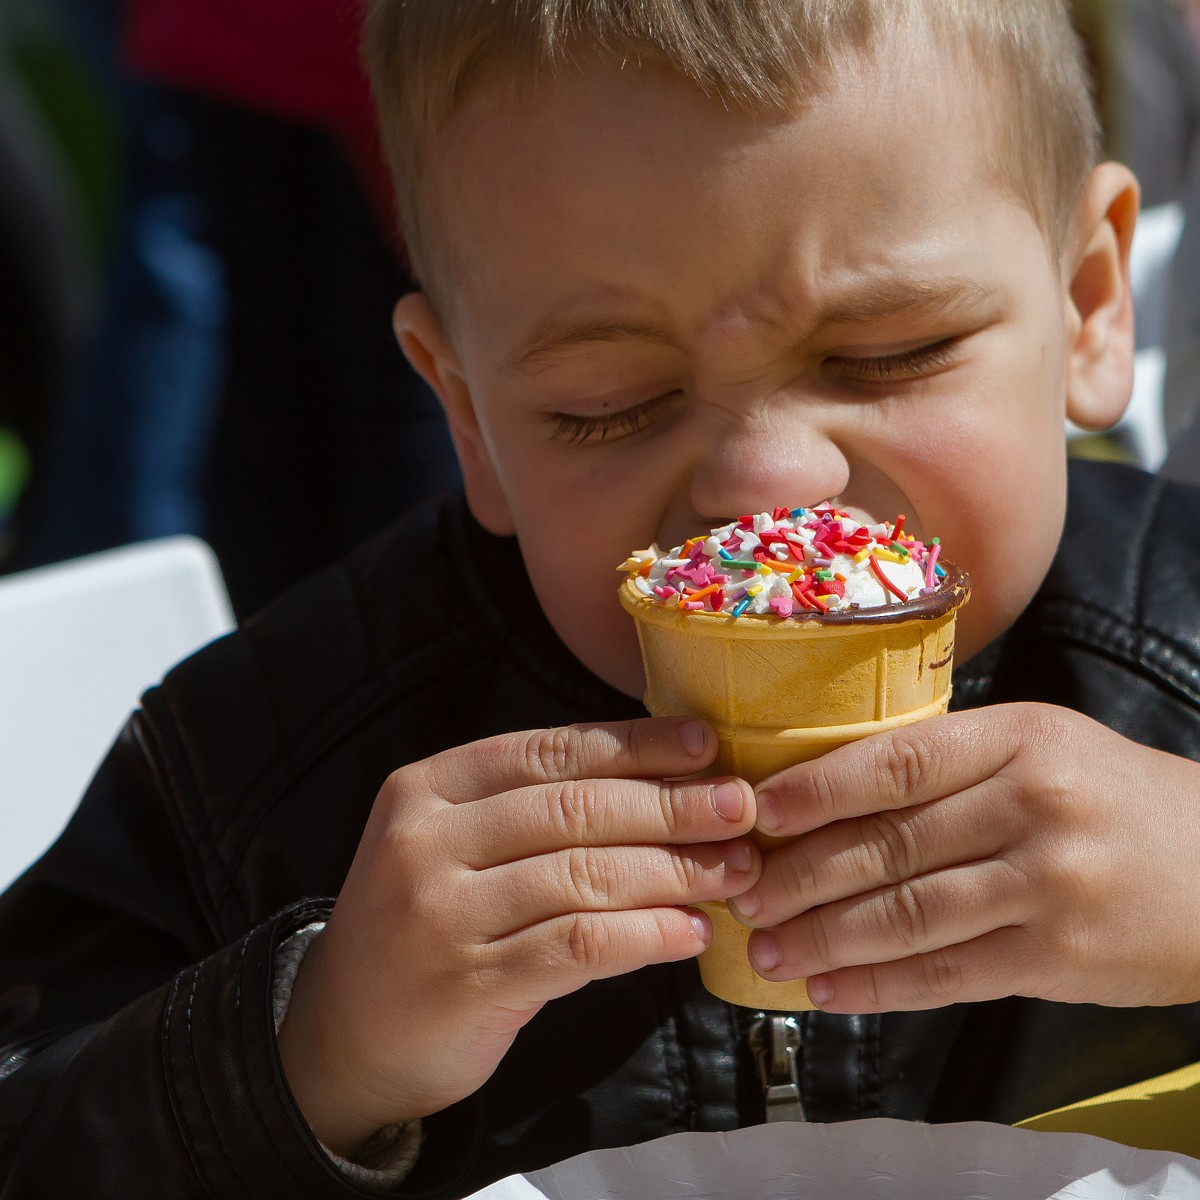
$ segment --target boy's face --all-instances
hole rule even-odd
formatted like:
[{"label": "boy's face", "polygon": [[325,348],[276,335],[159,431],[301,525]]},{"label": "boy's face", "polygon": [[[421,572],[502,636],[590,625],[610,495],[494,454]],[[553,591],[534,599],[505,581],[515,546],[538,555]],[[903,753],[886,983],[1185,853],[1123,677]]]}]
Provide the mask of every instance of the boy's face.
[{"label": "boy's face", "polygon": [[846,72],[805,110],[764,119],[726,110],[662,68],[596,61],[513,108],[482,86],[454,119],[433,163],[439,243],[453,272],[453,308],[444,337],[422,299],[401,301],[396,324],[406,350],[443,396],[459,447],[474,513],[493,532],[516,534],[543,610],[567,645],[594,672],[632,696],[644,684],[633,624],[618,605],[616,564],[653,540],[666,547],[745,513],[833,499],[876,520],[906,516],[905,528],[926,540],[936,535],[973,577],[973,599],[959,620],[958,657],[964,660],[1012,623],[1040,584],[1060,536],[1065,490],[1064,416],[1095,425],[1120,413],[1119,379],[1110,400],[1071,402],[1082,334],[1102,284],[1088,283],[1082,317],[1072,297],[1073,260],[1061,271],[1035,221],[993,174],[974,90],[934,56],[909,54],[873,70]]}]

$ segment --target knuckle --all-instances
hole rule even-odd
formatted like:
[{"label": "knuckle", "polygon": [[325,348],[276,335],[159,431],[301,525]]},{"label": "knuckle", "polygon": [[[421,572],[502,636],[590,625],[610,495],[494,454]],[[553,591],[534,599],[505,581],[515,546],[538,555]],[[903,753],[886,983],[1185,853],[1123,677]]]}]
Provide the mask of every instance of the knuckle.
[{"label": "knuckle", "polygon": [[668,953],[671,947],[677,942],[679,933],[678,911],[666,910],[659,910],[652,915],[651,927],[647,932],[648,937],[652,935],[653,949],[656,954]]},{"label": "knuckle", "polygon": [[917,873],[919,854],[912,828],[906,820],[891,813],[880,813],[866,819],[865,835],[862,843],[884,877],[884,882],[891,883],[908,879]]},{"label": "knuckle", "polygon": [[443,829],[444,822],[437,820],[434,815],[426,814],[422,818],[407,820],[394,818],[387,821],[381,828],[374,845],[381,849],[386,859],[397,871],[400,879],[419,878],[431,866],[431,847],[446,841]]},{"label": "knuckle", "polygon": [[404,811],[412,806],[416,797],[422,793],[429,794],[436,794],[436,789],[430,784],[429,776],[433,765],[429,760],[419,763],[409,764],[393,771],[386,778],[380,790],[378,800],[390,815]]},{"label": "knuckle", "polygon": [[931,999],[942,1002],[953,1000],[961,993],[963,982],[963,970],[946,951],[937,951],[922,956],[921,961],[922,980],[925,993]]},{"label": "knuckle", "polygon": [[590,847],[575,847],[567,853],[567,880],[577,902],[587,906],[606,903],[611,897],[616,883],[611,859],[606,855]]},{"label": "knuckle", "polygon": [[882,988],[878,969],[871,967],[864,970],[861,974],[861,986],[865,1002],[864,1007],[868,1012],[878,1009],[881,1005]]},{"label": "knuckle", "polygon": [[817,887],[818,869],[804,839],[800,839],[786,847],[785,851],[777,853],[775,860],[776,870],[780,870],[786,875],[783,881],[787,894],[802,898],[813,893]]},{"label": "knuckle", "polygon": [[598,826],[602,818],[603,798],[594,781],[568,780],[559,785],[550,795],[550,818],[570,841],[579,842],[586,840],[589,832]]},{"label": "knuckle", "polygon": [[388,825],[381,840],[387,860],[400,870],[401,878],[409,879],[414,875],[414,868],[422,863],[424,855],[419,829],[405,823],[392,822]]},{"label": "knuckle", "polygon": [[879,748],[876,768],[885,780],[889,781],[894,795],[903,798],[917,791],[933,768],[923,744],[901,732],[883,739]]},{"label": "knuckle", "polygon": [[586,973],[602,970],[610,959],[613,947],[611,935],[606,924],[594,914],[578,913],[573,915],[567,930],[565,948],[570,961]]},{"label": "knuckle", "polygon": [[1048,791],[1070,791],[1077,781],[1078,772],[1089,765],[1079,760],[1077,738],[1082,717],[1078,714],[1056,706],[1040,704],[1015,705],[1016,736],[1009,762],[1017,761],[1022,749],[1031,748],[1035,751],[1028,764],[1035,765],[1037,782]]},{"label": "knuckle", "polygon": [[651,722],[644,719],[621,722],[614,730],[616,743],[625,746],[629,755],[635,763],[652,756],[655,746],[654,728]]},{"label": "knuckle", "polygon": [[798,795],[798,800],[814,812],[822,824],[839,815],[839,790],[835,785],[831,772],[826,767],[823,760],[817,760],[806,778],[806,795]]},{"label": "knuckle", "polygon": [[528,731],[524,734],[520,749],[526,769],[535,778],[550,780],[558,779],[570,774],[574,758],[572,732],[567,726]]},{"label": "knuckle", "polygon": [[703,881],[706,875],[705,869],[692,855],[681,853],[673,853],[668,856],[668,861],[675,874],[680,896],[687,896]]},{"label": "knuckle", "polygon": [[808,973],[814,973],[818,970],[828,970],[838,965],[835,961],[832,953],[835,940],[827,923],[819,911],[812,917],[809,934],[812,952],[815,957],[816,966]]},{"label": "knuckle", "polygon": [[1012,709],[1022,741],[1034,737],[1054,748],[1059,748],[1071,739],[1075,728],[1077,715],[1073,712],[1055,705],[1026,703],[1013,705]]},{"label": "knuckle", "polygon": [[668,836],[673,836],[679,831],[681,824],[681,811],[684,807],[688,794],[686,789],[668,784],[661,784],[658,789],[658,802],[665,829]]},{"label": "knuckle", "polygon": [[885,894],[882,898],[888,930],[909,950],[918,950],[925,944],[928,931],[928,918],[920,884],[915,881],[908,881]]},{"label": "knuckle", "polygon": [[409,764],[392,771],[385,779],[381,792],[390,797],[394,797],[405,794],[407,779],[413,768],[413,764]]}]

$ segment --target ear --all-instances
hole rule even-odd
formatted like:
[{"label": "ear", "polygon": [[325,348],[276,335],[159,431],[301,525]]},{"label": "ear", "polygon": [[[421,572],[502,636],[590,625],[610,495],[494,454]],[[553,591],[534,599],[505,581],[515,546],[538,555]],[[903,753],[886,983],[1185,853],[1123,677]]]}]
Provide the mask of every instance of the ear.
[{"label": "ear", "polygon": [[491,453],[478,422],[472,397],[457,356],[445,334],[441,321],[426,296],[418,292],[405,295],[397,302],[393,314],[393,328],[400,346],[414,369],[425,379],[440,401],[445,412],[463,476],[468,504],[472,513],[484,528],[499,536],[508,536],[515,532],[506,496]]},{"label": "ear", "polygon": [[1138,185],[1132,173],[1119,163],[1108,162],[1093,170],[1076,213],[1074,246],[1063,268],[1070,287],[1067,303],[1068,353],[1067,416],[1082,428],[1094,430],[1109,427],[1119,419],[1130,399],[1133,377],[1134,325],[1129,266],[1130,251],[1139,203]]}]

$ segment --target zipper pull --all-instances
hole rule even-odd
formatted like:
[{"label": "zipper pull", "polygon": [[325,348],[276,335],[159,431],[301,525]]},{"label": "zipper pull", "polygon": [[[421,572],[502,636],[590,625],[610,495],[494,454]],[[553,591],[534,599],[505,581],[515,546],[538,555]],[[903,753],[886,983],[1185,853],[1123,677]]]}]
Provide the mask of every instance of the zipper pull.
[{"label": "zipper pull", "polygon": [[802,1043],[800,1023],[796,1016],[758,1012],[748,1028],[748,1044],[755,1059],[765,1099],[765,1118],[768,1123],[786,1121],[806,1121],[799,1085],[799,1057]]}]

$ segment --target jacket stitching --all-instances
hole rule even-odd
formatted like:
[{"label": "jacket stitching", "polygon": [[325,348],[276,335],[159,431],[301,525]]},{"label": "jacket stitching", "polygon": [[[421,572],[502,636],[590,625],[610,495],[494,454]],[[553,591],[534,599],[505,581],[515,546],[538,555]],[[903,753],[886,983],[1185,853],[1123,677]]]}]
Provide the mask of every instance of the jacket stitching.
[{"label": "jacket stitching", "polygon": [[160,1034],[164,1084],[175,1123],[196,1180],[203,1185],[206,1181],[192,1143],[185,1117],[184,1108],[178,1095],[171,1069],[170,1031],[173,1023],[180,982],[182,973],[172,980]]},{"label": "jacket stitching", "polygon": [[[265,1116],[254,1087],[248,1084],[244,1089],[247,1100],[257,1119],[264,1136],[262,1141],[271,1152],[274,1160],[293,1183],[303,1188],[306,1195],[316,1195],[308,1185],[308,1181],[296,1171],[290,1158],[281,1151],[274,1138],[269,1136],[270,1125]],[[260,1057],[247,1045],[241,1007],[242,980],[246,970],[246,955],[252,935],[248,934],[241,939],[237,967],[237,983],[234,999],[234,1008],[242,1062],[252,1062]]]},{"label": "jacket stitching", "polygon": [[801,1070],[801,1080],[800,1087],[802,1104],[810,1119],[821,1119],[820,1114],[813,1114],[815,1067],[812,1046],[816,1022],[814,1012],[805,1012],[800,1015],[802,1027],[802,1035],[800,1060]]},{"label": "jacket stitching", "polygon": [[1046,603],[1046,614],[1033,632],[1064,638],[1085,649],[1099,650],[1126,663],[1142,667],[1145,673],[1193,703],[1200,703],[1200,666],[1188,649],[1169,637],[1147,630],[1136,629],[1104,609],[1078,601],[1053,600]]},{"label": "jacket stitching", "polygon": [[[671,1030],[671,1034],[663,1040],[674,1048],[674,1066],[668,1061],[667,1077],[671,1081],[672,1101],[676,1109],[678,1126],[693,1129],[697,1128],[697,1113],[700,1106],[697,1096],[694,1079],[695,1063],[694,1045],[684,1048],[683,1029],[690,1029],[683,1017],[686,1007],[683,996],[682,979],[678,969],[672,968],[665,973],[666,993],[663,1004],[657,1006],[663,1025]],[[665,1048],[664,1053],[668,1059],[672,1057],[671,1050]],[[674,1083],[677,1077],[679,1086]]]},{"label": "jacket stitching", "polygon": [[[663,1013],[660,1008],[664,1060],[672,1110],[672,1121],[678,1128],[683,1128],[687,1107],[687,1101],[683,1083],[683,1076],[689,1065],[683,1050],[677,1014],[673,1012]],[[687,1124],[694,1125],[694,1119]]]},{"label": "jacket stitching", "polygon": [[733,1087],[732,1106],[735,1122],[740,1125],[744,1107],[744,1101],[748,1088],[748,1082],[745,1076],[746,1062],[746,1055],[741,1052],[744,1045],[743,1034],[736,1017],[737,1010],[734,1005],[724,1004],[723,1009],[726,1023],[727,1043],[733,1049],[734,1065],[731,1082]]},{"label": "jacket stitching", "polygon": [[[194,854],[199,870],[193,880],[201,907],[210,917],[215,931],[224,931],[226,915],[221,912],[221,899],[231,887],[226,866],[221,857],[215,833],[204,819],[204,807],[191,765],[192,757],[189,753],[177,719],[168,701],[167,707],[172,719],[166,727],[152,715],[148,707],[143,708],[134,728],[141,751],[152,772],[161,779],[164,798],[174,803],[182,824],[181,832]],[[242,929],[249,916],[244,912],[240,915]],[[220,877],[214,886],[213,873]]]},{"label": "jacket stitching", "polygon": [[208,1121],[212,1141],[231,1179],[236,1181],[243,1195],[250,1195],[245,1183],[241,1178],[232,1161],[227,1150],[203,1084],[193,1033],[192,1011],[199,983],[200,967],[193,972],[192,984],[185,1011],[185,1025],[188,1056],[190,1060],[198,1098]]},{"label": "jacket stitching", "polygon": [[864,1048],[868,1053],[864,1082],[863,1115],[868,1117],[880,1115],[882,1107],[882,1018],[878,1013],[867,1017],[868,1037]]}]

